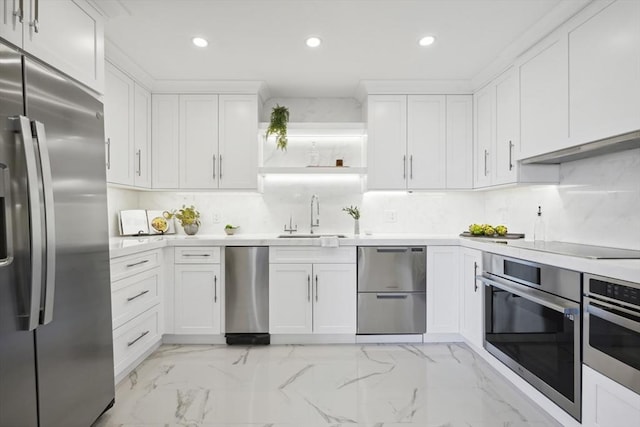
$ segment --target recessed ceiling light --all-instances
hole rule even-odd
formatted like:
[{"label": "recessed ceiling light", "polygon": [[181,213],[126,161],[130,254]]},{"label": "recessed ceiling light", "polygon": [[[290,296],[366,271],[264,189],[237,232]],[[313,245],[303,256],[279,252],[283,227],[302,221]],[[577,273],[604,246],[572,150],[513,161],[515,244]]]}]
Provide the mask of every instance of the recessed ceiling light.
[{"label": "recessed ceiling light", "polygon": [[320,46],[321,43],[321,39],[317,37],[310,37],[306,39],[306,44],[308,47],[312,47],[312,48]]},{"label": "recessed ceiling light", "polygon": [[208,46],[208,42],[206,39],[199,37],[194,37],[192,40],[193,44],[198,47],[206,47]]},{"label": "recessed ceiling light", "polygon": [[435,37],[433,36],[425,36],[418,41],[418,44],[421,46],[428,46],[432,45],[435,41]]}]

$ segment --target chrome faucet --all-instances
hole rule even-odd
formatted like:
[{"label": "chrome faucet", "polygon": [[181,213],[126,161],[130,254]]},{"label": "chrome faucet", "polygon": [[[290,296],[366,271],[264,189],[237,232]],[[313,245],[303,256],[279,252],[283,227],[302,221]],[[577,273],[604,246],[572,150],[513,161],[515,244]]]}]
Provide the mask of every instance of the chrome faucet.
[{"label": "chrome faucet", "polygon": [[[314,227],[319,227],[319,200],[318,196],[314,194],[311,199],[310,224],[310,234],[313,234],[313,231]],[[316,203],[316,217],[314,222],[314,220],[314,199]]]}]

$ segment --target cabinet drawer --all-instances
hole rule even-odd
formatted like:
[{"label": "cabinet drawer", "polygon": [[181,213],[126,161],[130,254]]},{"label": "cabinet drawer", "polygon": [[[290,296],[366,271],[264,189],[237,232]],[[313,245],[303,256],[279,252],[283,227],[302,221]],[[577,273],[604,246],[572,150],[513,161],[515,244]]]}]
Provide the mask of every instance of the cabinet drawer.
[{"label": "cabinet drawer", "polygon": [[160,250],[156,251],[150,251],[124,257],[115,258],[111,260],[111,281],[113,282],[150,269],[160,265]]},{"label": "cabinet drawer", "polygon": [[114,360],[115,374],[116,376],[159,340],[159,315],[158,308],[156,307],[149,310],[118,328],[114,330],[113,334]]},{"label": "cabinet drawer", "polygon": [[112,309],[113,327],[116,328],[127,322],[153,306],[159,303],[160,299],[159,295],[160,281],[160,268],[155,268],[145,272],[117,281],[112,284]]},{"label": "cabinet drawer", "polygon": [[270,263],[356,263],[356,247],[319,247],[315,246],[311,247],[301,246],[273,246],[269,248],[269,257]]},{"label": "cabinet drawer", "polygon": [[175,247],[175,264],[213,264],[220,263],[220,247]]}]

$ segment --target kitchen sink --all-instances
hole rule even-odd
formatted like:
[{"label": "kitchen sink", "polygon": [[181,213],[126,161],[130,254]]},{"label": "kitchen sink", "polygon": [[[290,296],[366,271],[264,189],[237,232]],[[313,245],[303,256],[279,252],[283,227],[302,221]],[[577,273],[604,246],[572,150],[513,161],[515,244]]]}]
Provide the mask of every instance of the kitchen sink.
[{"label": "kitchen sink", "polygon": [[276,236],[279,238],[310,238],[331,237],[344,238],[348,237],[346,235],[338,234],[283,234]]}]

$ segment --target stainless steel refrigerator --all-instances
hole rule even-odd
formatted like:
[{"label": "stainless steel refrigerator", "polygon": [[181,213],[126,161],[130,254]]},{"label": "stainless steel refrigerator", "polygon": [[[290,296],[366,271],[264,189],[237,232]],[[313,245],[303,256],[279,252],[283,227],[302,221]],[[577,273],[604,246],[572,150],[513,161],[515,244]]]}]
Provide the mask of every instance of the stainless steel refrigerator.
[{"label": "stainless steel refrigerator", "polygon": [[68,78],[5,45],[0,40],[0,427],[88,427],[114,402],[114,382],[107,219],[103,111],[102,103]]}]

